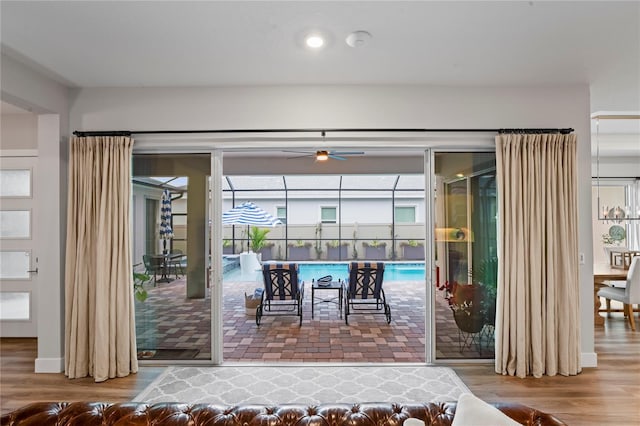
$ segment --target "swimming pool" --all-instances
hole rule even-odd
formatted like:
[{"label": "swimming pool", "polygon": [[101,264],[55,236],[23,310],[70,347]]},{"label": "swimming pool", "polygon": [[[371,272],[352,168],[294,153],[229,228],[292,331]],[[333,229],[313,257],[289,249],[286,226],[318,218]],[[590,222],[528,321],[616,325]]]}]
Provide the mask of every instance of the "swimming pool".
[{"label": "swimming pool", "polygon": [[[312,262],[306,263],[298,261],[300,277],[303,281],[308,282],[326,275],[331,275],[334,280],[340,279],[345,280],[348,276],[348,263],[340,263],[336,262],[330,263],[320,263]],[[408,262],[385,262],[385,266],[384,281],[423,281],[425,274],[425,266],[424,262],[407,263]],[[224,274],[224,280],[247,279],[247,277],[242,277],[239,268]],[[256,281],[262,280],[261,279],[259,270],[256,274]]]}]

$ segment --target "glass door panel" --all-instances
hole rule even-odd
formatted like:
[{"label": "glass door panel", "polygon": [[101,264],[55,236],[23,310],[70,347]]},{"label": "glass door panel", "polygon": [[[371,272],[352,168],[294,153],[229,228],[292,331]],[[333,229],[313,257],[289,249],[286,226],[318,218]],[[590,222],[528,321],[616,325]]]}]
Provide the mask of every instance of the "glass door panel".
[{"label": "glass door panel", "polygon": [[436,295],[435,299],[436,325],[436,359],[465,358],[494,358],[494,346],[495,302],[497,279],[497,263],[495,153],[435,153],[435,179],[436,197],[434,206],[435,218]]},{"label": "glass door panel", "polygon": [[143,283],[139,283],[136,299],[136,328],[139,360],[159,360],[194,361],[211,359],[211,298],[207,277],[209,257],[208,248],[208,215],[210,154],[176,155],[134,155],[133,161],[134,271],[147,276]]}]

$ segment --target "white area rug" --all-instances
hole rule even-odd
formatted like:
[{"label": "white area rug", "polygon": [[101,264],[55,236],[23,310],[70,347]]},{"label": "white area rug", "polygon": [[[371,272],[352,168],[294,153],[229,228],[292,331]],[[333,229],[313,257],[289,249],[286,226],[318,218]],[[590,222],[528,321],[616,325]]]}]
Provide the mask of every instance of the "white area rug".
[{"label": "white area rug", "polygon": [[143,391],[135,397],[134,401],[153,403],[164,402],[210,403],[223,405],[252,404],[273,405],[288,403],[308,404],[370,402],[436,402],[455,401],[463,393],[470,391],[452,369],[444,367],[420,366],[319,366],[315,367],[299,366],[223,366],[219,367],[169,367]]}]

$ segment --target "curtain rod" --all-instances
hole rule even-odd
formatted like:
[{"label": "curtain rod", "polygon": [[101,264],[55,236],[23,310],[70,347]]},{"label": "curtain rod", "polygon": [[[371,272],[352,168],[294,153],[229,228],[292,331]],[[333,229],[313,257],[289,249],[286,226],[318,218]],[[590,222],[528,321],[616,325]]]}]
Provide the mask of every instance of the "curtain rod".
[{"label": "curtain rod", "polygon": [[308,129],[227,129],[205,130],[165,130],[143,131],[74,131],[73,134],[78,137],[97,136],[126,136],[146,134],[203,134],[207,133],[218,134],[237,133],[241,134],[254,133],[320,133],[322,134],[330,132],[407,132],[431,133],[448,132],[486,132],[503,134],[507,133],[530,134],[545,134],[552,133],[569,134],[575,130],[572,128],[515,128],[493,129],[438,129],[416,128],[342,128],[320,129]]}]

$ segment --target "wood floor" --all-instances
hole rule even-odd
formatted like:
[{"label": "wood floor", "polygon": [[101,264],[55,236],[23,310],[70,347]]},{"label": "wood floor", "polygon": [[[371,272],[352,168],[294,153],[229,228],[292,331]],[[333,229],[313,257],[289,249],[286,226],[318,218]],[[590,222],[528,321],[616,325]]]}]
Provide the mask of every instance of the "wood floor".
[{"label": "wood floor", "polygon": [[[571,425],[610,425],[623,426],[640,424],[640,331],[632,332],[619,313],[607,321],[605,327],[596,330],[596,349],[598,356],[599,367],[585,369],[579,376],[569,377],[517,378],[500,376],[493,372],[493,365],[483,364],[457,364],[451,365],[475,395],[489,402],[507,401],[518,402],[552,413]],[[161,373],[163,367],[143,367],[138,374],[94,384],[90,378],[69,380],[62,374],[34,374],[33,369],[37,351],[35,339],[0,339],[0,407],[3,414],[30,402],[43,401],[128,401],[141,391]]]}]

